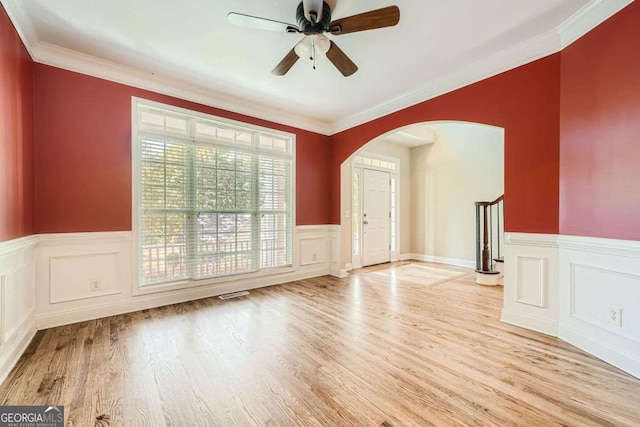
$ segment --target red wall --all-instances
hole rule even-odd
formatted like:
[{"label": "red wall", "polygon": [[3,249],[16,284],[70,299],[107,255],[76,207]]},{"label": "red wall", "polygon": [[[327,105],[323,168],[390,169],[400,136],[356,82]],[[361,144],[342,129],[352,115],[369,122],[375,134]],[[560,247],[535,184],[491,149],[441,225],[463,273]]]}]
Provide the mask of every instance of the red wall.
[{"label": "red wall", "polygon": [[640,143],[636,142],[640,131],[640,60],[640,3],[636,2],[560,53],[551,56],[346,131],[328,137],[38,64],[33,64],[4,12],[0,7],[0,201],[0,241],[34,233],[127,230],[131,228],[130,97],[137,96],[221,116],[291,132],[297,134],[297,224],[340,223],[339,169],[342,162],[353,152],[378,135],[408,124],[437,120],[456,120],[483,123],[506,129],[505,166],[506,231],[567,234],[640,240]]},{"label": "red wall", "polygon": [[559,192],[558,188],[559,170],[559,111],[560,55],[556,54],[507,72],[343,132],[333,137],[332,172],[332,202],[331,223],[340,223],[340,164],[354,152],[375,137],[402,126],[421,122],[439,120],[455,120],[482,123],[505,128],[505,208],[506,230],[511,232],[558,233]]},{"label": "red wall", "polygon": [[327,180],[330,154],[329,137],[205,106],[36,63],[35,68],[35,207],[36,233],[131,230],[131,96],[140,97],[231,119],[268,127],[296,134],[297,225],[329,223],[329,200]]},{"label": "red wall", "polygon": [[33,210],[33,139],[32,135],[33,123],[33,82],[32,73],[33,63],[7,15],[4,9],[0,4],[0,242],[32,234],[34,229]]},{"label": "red wall", "polygon": [[634,240],[640,240],[640,2],[636,1],[562,52],[561,120],[560,229],[561,234]]}]

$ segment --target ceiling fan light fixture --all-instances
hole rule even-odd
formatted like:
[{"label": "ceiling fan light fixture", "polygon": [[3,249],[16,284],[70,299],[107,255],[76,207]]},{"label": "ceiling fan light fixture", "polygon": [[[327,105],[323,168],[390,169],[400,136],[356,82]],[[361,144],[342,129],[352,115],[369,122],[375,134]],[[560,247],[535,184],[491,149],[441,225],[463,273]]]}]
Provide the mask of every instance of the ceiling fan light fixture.
[{"label": "ceiling fan light fixture", "polygon": [[295,53],[301,58],[308,59],[312,56],[312,45],[314,56],[317,59],[325,59],[327,53],[331,46],[330,40],[325,35],[313,35],[304,37],[294,48]]},{"label": "ceiling fan light fixture", "polygon": [[273,75],[284,76],[301,57],[312,61],[313,69],[316,69],[316,60],[328,60],[346,77],[351,76],[359,69],[353,62],[336,44],[333,40],[329,40],[323,33],[330,33],[336,36],[394,26],[398,24],[400,17],[400,11],[398,6],[390,6],[350,16],[333,21],[331,6],[324,0],[301,0],[296,9],[296,25],[241,13],[230,12],[227,17],[229,23],[241,26],[290,33],[301,33],[306,36],[290,50],[272,71]]},{"label": "ceiling fan light fixture", "polygon": [[324,35],[320,34],[315,36],[315,43],[316,51],[317,53],[326,54],[330,48],[331,47],[331,43],[329,39]]},{"label": "ceiling fan light fixture", "polygon": [[295,45],[294,50],[298,57],[305,59],[305,58],[309,58],[311,53],[311,45],[310,41],[308,37],[304,37],[300,42]]}]

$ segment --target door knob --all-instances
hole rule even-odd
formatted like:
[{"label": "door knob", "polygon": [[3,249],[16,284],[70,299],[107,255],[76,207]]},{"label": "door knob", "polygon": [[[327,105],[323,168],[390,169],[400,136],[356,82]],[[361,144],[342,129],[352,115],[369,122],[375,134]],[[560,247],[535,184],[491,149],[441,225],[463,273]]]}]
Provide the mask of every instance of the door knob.
[{"label": "door knob", "polygon": [[368,221],[363,221],[363,224],[366,225],[368,224]]}]

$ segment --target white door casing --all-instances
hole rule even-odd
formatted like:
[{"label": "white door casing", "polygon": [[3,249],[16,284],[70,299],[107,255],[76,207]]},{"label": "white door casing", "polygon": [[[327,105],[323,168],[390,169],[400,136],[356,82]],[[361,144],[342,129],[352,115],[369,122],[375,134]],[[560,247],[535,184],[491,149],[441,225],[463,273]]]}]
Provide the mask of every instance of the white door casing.
[{"label": "white door casing", "polygon": [[376,170],[364,169],[363,174],[363,209],[362,213],[363,225],[362,229],[363,233],[363,265],[365,266],[388,262],[390,261],[390,173]]}]

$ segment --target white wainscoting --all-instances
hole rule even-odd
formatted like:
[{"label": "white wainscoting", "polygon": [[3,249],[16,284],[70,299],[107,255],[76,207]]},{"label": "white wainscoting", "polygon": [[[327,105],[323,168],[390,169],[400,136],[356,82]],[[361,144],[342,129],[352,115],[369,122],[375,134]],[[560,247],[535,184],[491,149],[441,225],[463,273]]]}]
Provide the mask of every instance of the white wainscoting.
[{"label": "white wainscoting", "polygon": [[[505,244],[505,272],[504,305],[501,318],[504,322],[556,336],[640,378],[640,242],[573,236],[517,233],[507,233]],[[610,320],[610,309],[621,309],[620,326]]]},{"label": "white wainscoting", "polygon": [[[132,234],[128,232],[97,232],[95,233],[72,233],[40,235],[36,251],[36,273],[37,303],[36,316],[38,329],[62,325],[124,312],[133,310],[131,286],[131,270],[135,264],[132,255]],[[100,289],[96,290],[91,288],[94,281],[99,283]]]},{"label": "white wainscoting", "polygon": [[[335,247],[335,227],[329,225],[295,226],[293,244],[293,267],[272,272],[220,278],[193,283],[140,289],[134,281],[137,265],[132,232],[73,233],[40,235],[36,251],[37,308],[36,313],[37,327],[41,329],[180,302],[219,295],[225,293],[251,289],[334,273]],[[99,284],[97,290],[94,286],[95,282]]]},{"label": "white wainscoting", "polygon": [[341,225],[331,225],[328,229],[331,259],[329,265],[329,274],[335,277],[342,278],[347,277],[347,268],[341,268]]},{"label": "white wainscoting", "polygon": [[[138,293],[134,292],[133,271],[136,266],[131,232],[79,233],[32,236],[0,243],[0,381],[4,379],[28,345],[36,330],[138,310],[329,274],[339,277],[346,277],[346,271],[340,268],[340,227],[331,225],[295,227],[293,266],[273,274],[215,280],[195,287]],[[640,242],[538,234],[507,233],[505,241],[505,277],[503,321],[519,326],[557,336],[640,378]],[[609,307],[621,309],[621,326],[609,321]],[[431,259],[411,254],[411,258],[438,261],[452,261]],[[99,290],[92,286],[97,280]]]},{"label": "white wainscoting", "polygon": [[300,266],[316,265],[321,264],[325,264],[329,262],[331,247],[331,242],[328,234],[329,226],[298,226],[296,229],[298,236],[298,251],[300,258]]},{"label": "white wainscoting", "polygon": [[[640,378],[640,242],[568,236],[559,236],[560,254],[560,295],[559,337],[564,340]],[[610,321],[610,308],[621,309],[620,325]]]},{"label": "white wainscoting", "polygon": [[506,233],[504,251],[504,302],[501,321],[523,327],[554,336],[558,335],[558,317],[559,313],[558,290],[558,235],[552,235],[521,233]]},{"label": "white wainscoting", "polygon": [[38,239],[32,236],[22,238],[0,243],[0,383],[4,380],[26,348],[36,332],[36,324],[34,315],[35,307],[35,269],[34,250]]}]

